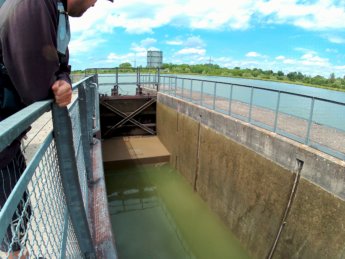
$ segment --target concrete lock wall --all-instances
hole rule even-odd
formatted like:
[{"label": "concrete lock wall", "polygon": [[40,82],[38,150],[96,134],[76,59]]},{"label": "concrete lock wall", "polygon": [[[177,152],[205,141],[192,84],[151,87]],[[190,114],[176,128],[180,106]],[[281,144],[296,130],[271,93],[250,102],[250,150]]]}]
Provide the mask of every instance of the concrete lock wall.
[{"label": "concrete lock wall", "polygon": [[159,138],[171,153],[171,165],[184,175],[191,185],[219,216],[254,258],[331,258],[345,258],[345,163],[298,143],[235,119],[163,94],[158,94],[157,125]]}]

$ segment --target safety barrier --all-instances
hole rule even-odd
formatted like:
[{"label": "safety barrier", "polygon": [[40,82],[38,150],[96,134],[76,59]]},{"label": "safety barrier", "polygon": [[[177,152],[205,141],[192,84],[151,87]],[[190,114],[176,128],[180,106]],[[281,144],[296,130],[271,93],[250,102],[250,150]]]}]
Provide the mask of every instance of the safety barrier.
[{"label": "safety barrier", "polygon": [[251,124],[260,127],[319,150],[325,153],[343,160],[345,160],[345,118],[343,115],[345,112],[345,103],[325,99],[306,95],[276,90],[268,88],[214,81],[163,75],[158,76],[159,80],[156,79],[157,84],[145,83],[147,81],[151,81],[146,74],[142,80],[144,85],[154,90],[158,89],[162,93],[168,94],[233,117]]},{"label": "safety barrier", "polygon": [[[95,251],[92,241],[90,227],[89,190],[89,183],[91,179],[92,169],[90,151],[94,132],[99,131],[99,124],[97,82],[97,76],[90,76],[73,85],[73,89],[78,91],[77,97],[68,108],[60,108],[50,100],[37,102],[29,106],[10,117],[0,123],[0,150],[4,149],[42,115],[47,112],[52,112],[53,131],[49,133],[21,176],[16,183],[5,204],[0,211],[0,241],[3,252],[0,256],[7,258],[17,250],[18,256],[26,255],[30,258],[95,258]],[[13,182],[7,180],[14,164],[19,165],[19,159],[14,159],[9,165],[0,170],[2,178],[0,191],[5,191]]]}]

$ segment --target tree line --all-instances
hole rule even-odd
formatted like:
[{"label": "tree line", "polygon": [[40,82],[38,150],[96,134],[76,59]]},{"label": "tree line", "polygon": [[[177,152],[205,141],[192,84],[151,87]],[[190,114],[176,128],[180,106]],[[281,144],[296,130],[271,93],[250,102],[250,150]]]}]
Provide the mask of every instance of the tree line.
[{"label": "tree line", "polygon": [[180,65],[172,64],[162,64],[162,71],[169,73],[175,73],[182,74],[180,73],[220,76],[238,77],[241,78],[254,79],[276,81],[298,84],[301,84],[319,87],[345,91],[345,76],[342,78],[336,78],[334,73],[331,73],[328,79],[321,75],[311,76],[303,74],[300,72],[294,72],[284,73],[283,71],[279,71],[275,72],[271,70],[265,70],[258,68],[252,68],[254,69],[236,67],[232,68],[227,68],[221,67],[216,64],[200,64],[192,65],[184,64]]},{"label": "tree line", "polygon": [[[197,64],[193,65],[185,64],[179,64],[163,63],[161,69],[161,73],[172,74],[190,74],[210,76],[220,76],[264,80],[284,82],[289,83],[300,84],[324,88],[345,91],[345,75],[343,78],[335,77],[335,73],[331,73],[328,78],[320,75],[312,76],[306,75],[299,72],[293,72],[285,73],[282,71],[265,70],[258,68],[252,68],[254,69],[236,67],[230,68],[221,67],[216,64]],[[120,73],[133,72],[135,71],[130,62],[119,64],[118,70]],[[97,73],[114,73],[115,68],[101,68],[97,69]],[[89,69],[85,71],[77,70],[72,73],[83,73],[87,71],[95,71],[95,69]],[[145,68],[145,72],[150,71],[154,74],[155,69],[149,70]]]}]

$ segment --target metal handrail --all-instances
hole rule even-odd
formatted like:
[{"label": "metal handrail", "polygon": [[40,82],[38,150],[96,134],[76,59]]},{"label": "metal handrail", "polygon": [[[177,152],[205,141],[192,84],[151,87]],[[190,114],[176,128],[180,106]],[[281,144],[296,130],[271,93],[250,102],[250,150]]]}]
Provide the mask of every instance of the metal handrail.
[{"label": "metal handrail", "polygon": [[[65,207],[62,218],[63,222],[56,226],[56,230],[62,228],[62,237],[53,237],[54,241],[46,240],[51,244],[61,240],[58,248],[54,247],[54,257],[57,256],[55,249],[61,249],[58,254],[64,259],[68,248],[70,254],[73,249],[74,257],[89,258],[95,258],[95,251],[91,237],[89,226],[88,196],[87,191],[90,178],[90,151],[92,142],[89,138],[93,135],[94,117],[98,113],[95,105],[89,105],[96,102],[97,94],[89,92],[98,90],[93,83],[97,80],[96,76],[90,76],[72,85],[73,90],[78,89],[82,97],[76,99],[68,108],[60,108],[51,100],[36,102],[4,120],[0,122],[0,150],[4,149],[16,139],[38,119],[45,113],[52,110],[53,114],[53,120],[54,132],[49,133],[43,143],[29,163],[7,200],[4,206],[0,211],[0,243],[4,238],[13,214],[18,212],[18,202],[25,202],[25,207],[29,207],[43,214],[40,208],[41,198],[35,196],[39,193],[47,191],[45,186],[48,180],[43,180],[44,184],[39,180],[49,178],[51,173],[60,175],[63,190],[56,188],[57,195],[52,202],[49,194],[41,203],[49,204],[61,212],[61,206]],[[30,220],[25,212],[20,212],[20,221]],[[37,204],[32,204],[31,199],[23,200],[24,193],[33,198]],[[70,115],[73,111],[74,121],[73,134]],[[42,219],[42,214],[37,218],[32,219],[36,223]],[[73,235],[75,235],[77,243],[73,242]],[[45,225],[41,231],[48,231]],[[40,253],[45,250],[38,247]],[[76,148],[74,143],[81,143]],[[52,212],[45,211],[45,216]],[[54,203],[59,199],[59,205]],[[55,225],[57,220],[52,218]],[[62,196],[59,192],[65,192]],[[58,162],[59,168],[55,167]],[[61,204],[64,200],[66,204]]]},{"label": "metal handrail", "polygon": [[233,83],[220,81],[216,81],[201,79],[186,78],[182,77],[172,76],[160,75],[161,78],[183,79],[187,80],[204,82],[211,83],[229,85],[238,86],[247,88],[251,88],[255,89],[262,90],[284,94],[287,94],[302,97],[309,98],[313,98],[316,100],[328,102],[345,106],[345,102],[341,102],[322,98],[310,95],[295,93],[290,92],[286,91],[273,89],[269,88],[256,86],[252,85],[248,85]]},{"label": "metal handrail", "polygon": [[[196,104],[231,116],[251,124],[278,134],[311,147],[319,150],[325,153],[340,159],[345,160],[345,153],[344,149],[332,141],[324,141],[325,137],[323,134],[320,140],[311,139],[312,133],[312,127],[321,127],[334,130],[337,134],[345,136],[345,131],[339,122],[334,120],[327,124],[323,124],[324,119],[313,118],[317,109],[316,101],[339,107],[341,109],[345,108],[345,102],[332,100],[310,95],[291,92],[264,87],[227,82],[202,79],[181,77],[166,75],[160,75],[160,83],[158,91],[163,92],[168,95],[171,95],[177,98],[181,98],[187,101],[196,103]],[[289,112],[286,108],[280,109],[281,99],[282,95],[307,99],[309,103],[302,102],[306,109],[304,113]],[[305,129],[297,134],[282,129],[278,127],[278,117],[281,118],[280,116],[290,116],[302,121],[300,122],[306,124]],[[255,104],[253,99],[254,95],[254,90],[270,92],[276,94],[275,104],[261,106],[260,103]],[[253,115],[254,109],[263,109],[273,113],[273,123],[267,124],[260,121],[256,121]],[[246,100],[242,100],[237,98],[233,98],[233,87],[247,89],[250,91],[242,93]],[[238,114],[233,111],[232,105],[236,105],[234,101],[240,104],[245,105],[247,110],[247,115]],[[216,102],[221,100],[225,101],[228,100],[228,112],[217,107]],[[217,94],[217,87],[222,86],[222,94]],[[199,88],[195,89],[195,82],[199,82]],[[205,92],[205,84],[209,84],[209,89]],[[193,99],[193,93],[198,94]],[[226,97],[223,92],[227,95]],[[206,102],[207,98],[208,104]]]}]

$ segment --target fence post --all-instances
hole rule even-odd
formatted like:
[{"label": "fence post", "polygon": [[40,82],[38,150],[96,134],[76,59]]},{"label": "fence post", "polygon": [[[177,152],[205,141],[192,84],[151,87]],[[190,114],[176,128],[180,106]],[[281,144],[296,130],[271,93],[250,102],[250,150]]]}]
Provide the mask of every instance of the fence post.
[{"label": "fence post", "polygon": [[85,82],[79,85],[78,90],[79,117],[80,121],[81,139],[84,159],[86,172],[88,181],[92,180],[92,167],[91,158],[89,150],[90,150],[90,145],[93,141],[92,122],[93,106],[90,102],[90,93],[91,91],[86,88]]},{"label": "fence post", "polygon": [[228,113],[231,117],[232,113],[232,106],[231,108],[232,102],[233,87],[233,84],[231,84],[229,96],[229,102]]},{"label": "fence post", "polygon": [[204,87],[204,81],[202,81],[201,84],[201,91],[200,102],[200,106],[203,106],[203,101]]},{"label": "fence post", "polygon": [[184,95],[184,79],[182,79],[182,88],[181,95],[181,99],[183,99]]},{"label": "fence post", "polygon": [[177,94],[177,77],[175,77],[175,98]]},{"label": "fence post", "polygon": [[251,90],[250,100],[249,111],[248,118],[248,122],[251,122],[252,115],[253,101],[254,92],[254,88],[252,85]]},{"label": "fence post", "polygon": [[310,135],[311,131],[312,123],[314,108],[315,99],[314,96],[311,100],[311,103],[310,112],[308,124],[307,133],[306,137],[305,142],[306,145],[310,145]]},{"label": "fence post", "polygon": [[94,109],[94,114],[93,125],[94,125],[92,130],[93,136],[96,136],[96,138],[100,138],[100,118],[99,101],[99,97],[98,84],[93,84],[93,93]]},{"label": "fence post", "polygon": [[161,84],[160,79],[160,69],[158,66],[157,71],[157,75],[158,73],[157,80],[157,90],[156,88],[157,92],[158,92],[160,88],[160,82]]},{"label": "fence post", "polygon": [[190,101],[193,102],[193,79],[191,79],[190,92]]},{"label": "fence post", "polygon": [[115,85],[118,86],[119,84],[119,69],[120,68],[116,67],[115,81]]},{"label": "fence post", "polygon": [[61,108],[54,104],[53,103],[52,108],[54,134],[58,158],[58,162],[61,175],[62,183],[66,199],[67,207],[78,243],[81,251],[85,258],[95,258],[95,253],[90,232],[81,192],[76,161],[73,143],[72,126],[67,108]]},{"label": "fence post", "polygon": [[278,93],[276,108],[275,113],[274,128],[273,130],[276,134],[277,130],[278,122],[279,111],[280,103],[281,93],[279,90]]},{"label": "fence post", "polygon": [[214,86],[213,101],[213,110],[216,110],[216,100],[217,86],[217,82],[215,82]]}]

